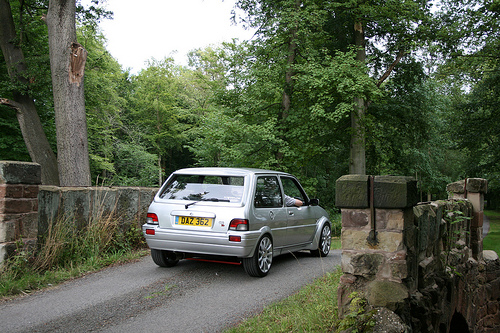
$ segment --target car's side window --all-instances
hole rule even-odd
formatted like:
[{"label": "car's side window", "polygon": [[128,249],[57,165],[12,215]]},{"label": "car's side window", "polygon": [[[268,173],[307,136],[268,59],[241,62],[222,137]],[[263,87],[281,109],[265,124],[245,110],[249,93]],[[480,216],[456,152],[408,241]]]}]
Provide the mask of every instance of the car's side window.
[{"label": "car's side window", "polygon": [[305,202],[305,196],[299,185],[297,183],[295,179],[288,177],[281,177],[281,181],[283,186],[284,194],[291,197],[298,199],[304,202]]},{"label": "car's side window", "polygon": [[256,208],[273,208],[282,207],[283,201],[277,176],[261,176],[257,178],[256,190],[255,191],[254,204]]}]

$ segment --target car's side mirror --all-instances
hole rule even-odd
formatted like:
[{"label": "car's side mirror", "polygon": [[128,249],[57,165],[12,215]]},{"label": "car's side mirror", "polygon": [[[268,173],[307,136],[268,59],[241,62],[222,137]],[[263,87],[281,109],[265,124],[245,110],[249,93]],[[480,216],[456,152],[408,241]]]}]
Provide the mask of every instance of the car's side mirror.
[{"label": "car's side mirror", "polygon": [[310,199],[308,204],[311,206],[318,206],[319,204],[319,199]]}]

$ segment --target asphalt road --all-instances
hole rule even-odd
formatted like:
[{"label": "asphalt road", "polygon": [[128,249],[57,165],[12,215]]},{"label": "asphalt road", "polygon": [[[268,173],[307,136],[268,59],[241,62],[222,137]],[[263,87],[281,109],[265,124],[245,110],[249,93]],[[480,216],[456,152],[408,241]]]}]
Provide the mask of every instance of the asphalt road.
[{"label": "asphalt road", "polygon": [[24,297],[0,303],[0,332],[197,332],[219,332],[261,311],[263,307],[292,294],[308,283],[328,272],[334,271],[336,266],[340,264],[340,250],[334,250],[325,258],[311,257],[307,251],[274,258],[273,266],[268,276],[261,278],[252,278],[247,275],[242,266],[183,260],[175,268],[161,268],[155,265],[149,256],[143,258],[139,261],[111,268],[73,280],[56,287]]}]

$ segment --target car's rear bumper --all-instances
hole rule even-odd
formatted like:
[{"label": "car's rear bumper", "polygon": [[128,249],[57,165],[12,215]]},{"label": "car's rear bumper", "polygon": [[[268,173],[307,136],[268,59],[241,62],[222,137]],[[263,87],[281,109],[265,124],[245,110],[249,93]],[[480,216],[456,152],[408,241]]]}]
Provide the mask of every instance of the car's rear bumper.
[{"label": "car's rear bumper", "polygon": [[[142,227],[143,234],[149,247],[153,249],[165,250],[195,254],[230,256],[242,258],[252,256],[260,234],[259,232],[230,232],[220,233],[189,230],[183,230],[171,228],[167,229],[159,228],[157,225],[145,224]],[[229,240],[229,236],[240,236],[242,240],[238,242]],[[147,234],[147,229],[154,230],[154,235]]]}]

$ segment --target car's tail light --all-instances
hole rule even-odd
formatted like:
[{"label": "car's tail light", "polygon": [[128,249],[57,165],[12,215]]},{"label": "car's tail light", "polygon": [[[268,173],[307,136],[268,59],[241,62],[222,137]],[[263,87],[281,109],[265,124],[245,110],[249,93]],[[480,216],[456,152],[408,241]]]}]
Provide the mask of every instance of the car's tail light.
[{"label": "car's tail light", "polygon": [[153,213],[147,213],[146,223],[149,224],[155,224],[155,225],[159,224],[157,215]]},{"label": "car's tail light", "polygon": [[249,230],[248,221],[247,219],[232,219],[229,226],[229,230],[243,231],[247,231]]},{"label": "car's tail light", "polygon": [[241,242],[241,236],[237,236],[231,235],[229,237],[229,241],[236,242]]},{"label": "car's tail light", "polygon": [[146,229],[146,234],[149,235],[155,235],[155,229]]}]

